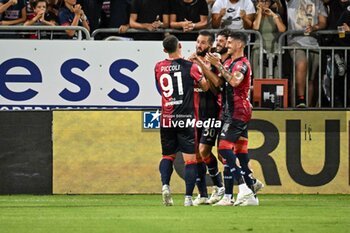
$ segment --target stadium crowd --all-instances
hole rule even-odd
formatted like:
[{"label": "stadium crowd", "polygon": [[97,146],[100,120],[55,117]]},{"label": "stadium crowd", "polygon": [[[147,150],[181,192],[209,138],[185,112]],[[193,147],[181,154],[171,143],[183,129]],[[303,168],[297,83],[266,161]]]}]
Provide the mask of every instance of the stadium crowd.
[{"label": "stadium crowd", "polygon": [[[252,56],[251,60],[254,78],[279,78],[277,72],[277,56],[278,38],[284,31],[302,31],[302,34],[293,34],[288,37],[287,45],[294,48],[315,47],[315,50],[290,49],[286,59],[295,61],[295,71],[286,65],[283,69],[283,77],[290,78],[290,73],[294,73],[296,88],[296,98],[293,99],[295,107],[317,106],[316,90],[315,86],[320,85],[318,78],[318,69],[321,69],[321,75],[325,74],[324,88],[326,103],[330,100],[329,84],[332,77],[336,77],[334,87],[334,102],[336,107],[349,107],[344,105],[344,87],[346,78],[348,77],[350,55],[342,47],[350,47],[350,12],[350,0],[344,0],[181,0],[0,0],[0,26],[21,25],[46,25],[81,26],[85,28],[91,33],[100,28],[117,28],[119,36],[139,40],[162,40],[167,32],[162,29],[175,29],[172,33],[182,40],[195,41],[200,30],[211,29],[256,30],[262,35],[264,52],[262,61],[258,59],[260,52],[259,47],[256,43],[252,48]],[[340,47],[333,57],[331,51],[323,52],[320,59],[318,45],[336,47]],[[65,34],[56,38],[76,38],[77,32],[73,30],[66,30]],[[37,39],[49,38],[46,34],[41,32],[34,35],[25,35],[26,38]],[[0,30],[0,38],[24,38],[19,34],[6,34]],[[317,35],[316,31],[330,30],[338,31],[340,35],[328,34]],[[335,60],[335,71],[333,76],[330,68],[331,60]],[[131,33],[129,29],[145,30],[145,33]],[[101,34],[94,39],[103,39],[105,35]],[[261,75],[258,71],[260,66],[264,67]],[[249,40],[255,40],[253,34]]]}]

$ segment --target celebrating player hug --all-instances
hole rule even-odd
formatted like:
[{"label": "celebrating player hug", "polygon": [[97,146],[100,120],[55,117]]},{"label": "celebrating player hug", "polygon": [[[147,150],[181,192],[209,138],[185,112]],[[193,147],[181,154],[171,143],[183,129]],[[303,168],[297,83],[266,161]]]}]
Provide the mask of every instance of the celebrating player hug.
[{"label": "celebrating player hug", "polygon": [[[162,157],[159,168],[161,176],[163,202],[165,206],[173,206],[173,201],[170,190],[170,180],[173,169],[173,162],[177,152],[181,152],[185,162],[185,179],[186,189],[184,205],[187,206],[212,204],[216,206],[236,206],[259,205],[256,193],[264,186],[259,180],[255,179],[249,165],[248,148],[248,123],[251,118],[252,108],[249,99],[249,91],[251,79],[251,68],[248,60],[244,55],[244,48],[247,42],[247,37],[244,33],[226,31],[218,35],[221,41],[216,43],[222,45],[222,39],[226,40],[226,49],[221,48],[216,51],[224,53],[211,53],[214,40],[214,35],[207,31],[201,31],[196,41],[196,52],[187,60],[183,59],[181,53],[181,45],[176,37],[171,35],[166,37],[163,41],[164,50],[169,56],[166,60],[156,63],[155,72],[156,81],[162,95],[161,133]],[[218,163],[212,151],[216,138],[218,142],[218,157],[224,165],[224,188],[219,174]],[[207,169],[214,185],[212,194],[209,199],[205,179]],[[234,180],[238,183],[238,192],[236,200],[233,196],[233,190]],[[192,199],[195,183],[198,187],[199,195],[195,200]],[[202,124],[207,120],[214,121],[214,124]],[[226,56],[226,60],[222,60],[222,56]]]}]

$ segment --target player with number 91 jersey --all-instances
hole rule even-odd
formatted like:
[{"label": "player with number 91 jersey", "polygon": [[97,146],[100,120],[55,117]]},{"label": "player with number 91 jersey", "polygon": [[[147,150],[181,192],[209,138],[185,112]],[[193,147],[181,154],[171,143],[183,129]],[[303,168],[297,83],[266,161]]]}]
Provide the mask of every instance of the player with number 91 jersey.
[{"label": "player with number 91 jersey", "polygon": [[204,77],[199,66],[185,59],[180,58],[178,59],[166,59],[157,63],[155,67],[155,73],[157,86],[162,96],[162,114],[161,125],[168,127],[171,121],[190,119],[197,118],[196,114],[198,113],[199,101],[195,99],[194,90],[195,85]]}]

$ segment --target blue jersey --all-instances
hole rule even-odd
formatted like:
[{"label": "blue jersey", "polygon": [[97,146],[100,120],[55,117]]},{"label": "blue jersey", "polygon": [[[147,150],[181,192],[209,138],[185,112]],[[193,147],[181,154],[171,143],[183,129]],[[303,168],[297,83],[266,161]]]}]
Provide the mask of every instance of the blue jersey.
[{"label": "blue jersey", "polygon": [[[26,7],[26,0],[18,0],[18,3],[15,5],[10,6],[4,13],[3,11],[2,17],[0,17],[1,20],[14,20],[18,19],[22,17],[22,9]],[[0,0],[0,3],[4,4],[8,2],[10,0]]]}]

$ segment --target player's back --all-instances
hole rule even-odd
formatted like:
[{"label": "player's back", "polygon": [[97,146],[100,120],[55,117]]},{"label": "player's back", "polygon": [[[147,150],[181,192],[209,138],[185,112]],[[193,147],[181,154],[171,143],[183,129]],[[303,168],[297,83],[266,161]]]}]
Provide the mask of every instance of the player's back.
[{"label": "player's back", "polygon": [[199,81],[202,76],[202,74],[198,66],[187,60],[179,58],[181,59],[168,60],[167,59],[157,63],[155,69],[156,80],[162,96],[162,115],[171,118],[193,118],[194,114],[194,108],[197,107],[194,101],[194,89],[195,81]]}]

